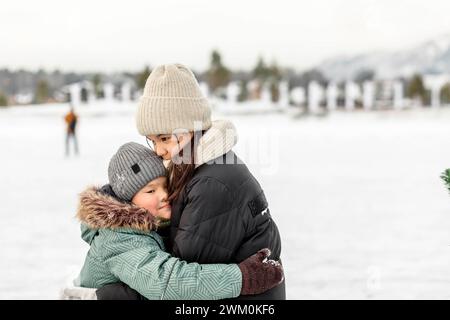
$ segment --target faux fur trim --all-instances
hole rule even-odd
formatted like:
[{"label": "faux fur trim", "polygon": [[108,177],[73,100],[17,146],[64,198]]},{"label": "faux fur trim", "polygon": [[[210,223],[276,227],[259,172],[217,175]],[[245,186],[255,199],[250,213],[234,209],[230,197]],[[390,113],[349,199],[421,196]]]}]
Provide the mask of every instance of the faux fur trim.
[{"label": "faux fur trim", "polygon": [[80,194],[80,199],[76,217],[82,222],[86,224],[91,228],[95,229],[106,228],[129,228],[144,231],[156,230],[159,224],[158,219],[156,219],[145,209],[141,208],[129,203],[122,202],[109,195],[103,193],[96,187],[90,187]]}]

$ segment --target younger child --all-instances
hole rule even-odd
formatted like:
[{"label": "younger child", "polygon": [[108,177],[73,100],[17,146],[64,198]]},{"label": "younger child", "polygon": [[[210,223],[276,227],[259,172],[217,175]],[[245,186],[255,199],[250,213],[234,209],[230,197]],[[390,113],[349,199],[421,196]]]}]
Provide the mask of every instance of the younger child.
[{"label": "younger child", "polygon": [[111,283],[123,282],[148,299],[219,299],[232,298],[241,295],[252,295],[261,293],[274,287],[282,281],[284,276],[281,264],[266,258],[271,254],[269,249],[262,250],[238,264],[208,264],[188,263],[172,256],[166,252],[162,238],[155,230],[167,224],[171,215],[171,208],[168,202],[166,170],[161,159],[153,151],[139,144],[131,142],[123,145],[111,159],[108,170],[109,182],[113,191],[121,201],[96,188],[89,188],[80,195],[80,202],[77,216],[82,223],[82,238],[91,245],[79,278],[81,287],[98,288]]}]

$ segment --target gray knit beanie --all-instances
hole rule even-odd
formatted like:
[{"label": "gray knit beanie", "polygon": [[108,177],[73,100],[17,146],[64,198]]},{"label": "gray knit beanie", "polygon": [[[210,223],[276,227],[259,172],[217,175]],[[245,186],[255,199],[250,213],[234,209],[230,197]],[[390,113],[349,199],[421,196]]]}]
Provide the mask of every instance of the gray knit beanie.
[{"label": "gray knit beanie", "polygon": [[190,131],[208,130],[211,126],[211,110],[207,99],[203,96],[198,83],[193,73],[186,66],[179,64],[168,64],[156,67],[151,73],[146,82],[143,94],[139,102],[136,119],[137,128],[140,134],[144,136],[163,134],[171,134],[178,129],[184,129]]},{"label": "gray knit beanie", "polygon": [[151,181],[159,177],[166,176],[166,170],[160,157],[153,151],[147,147],[133,142],[123,144],[109,162],[108,172],[109,182],[115,194],[123,200],[130,201],[136,193]]}]

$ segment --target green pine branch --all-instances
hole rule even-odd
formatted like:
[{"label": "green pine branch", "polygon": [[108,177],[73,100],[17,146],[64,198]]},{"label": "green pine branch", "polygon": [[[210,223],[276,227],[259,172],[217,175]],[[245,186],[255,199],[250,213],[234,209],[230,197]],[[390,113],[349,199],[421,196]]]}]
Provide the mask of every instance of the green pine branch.
[{"label": "green pine branch", "polygon": [[441,175],[441,177],[449,191],[450,191],[450,169],[446,169]]}]

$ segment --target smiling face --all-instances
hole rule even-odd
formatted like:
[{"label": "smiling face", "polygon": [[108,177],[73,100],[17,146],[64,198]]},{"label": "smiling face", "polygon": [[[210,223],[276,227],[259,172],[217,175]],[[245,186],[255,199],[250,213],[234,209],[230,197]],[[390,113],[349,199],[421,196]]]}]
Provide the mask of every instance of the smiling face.
[{"label": "smiling face", "polygon": [[135,194],[131,201],[136,205],[143,208],[147,209],[153,216],[168,219],[170,219],[171,215],[171,207],[168,201],[167,184],[167,177],[160,177],[153,180],[145,186]]},{"label": "smiling face", "polygon": [[146,137],[149,139],[151,144],[153,144],[154,151],[161,157],[165,160],[171,160],[174,156],[178,155],[181,149],[188,143],[189,143],[193,133],[187,132],[189,133],[175,134],[170,134],[150,135]]}]

